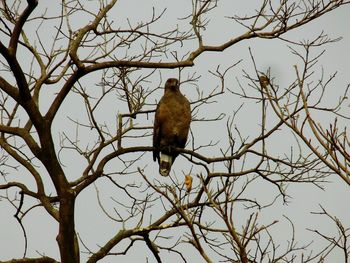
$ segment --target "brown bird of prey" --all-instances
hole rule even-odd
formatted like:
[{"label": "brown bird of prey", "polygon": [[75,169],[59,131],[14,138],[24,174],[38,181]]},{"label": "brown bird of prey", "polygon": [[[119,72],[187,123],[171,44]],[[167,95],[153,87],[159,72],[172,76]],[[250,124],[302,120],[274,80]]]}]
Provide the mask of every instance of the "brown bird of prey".
[{"label": "brown bird of prey", "polygon": [[154,146],[153,157],[154,161],[158,160],[159,166],[159,173],[163,176],[168,176],[170,172],[171,167],[179,153],[173,150],[176,148],[184,148],[186,143],[190,126],[191,114],[190,104],[186,97],[179,91],[179,81],[174,78],[170,78],[165,82],[164,94],[157,106],[155,115],[153,137],[153,148]]}]

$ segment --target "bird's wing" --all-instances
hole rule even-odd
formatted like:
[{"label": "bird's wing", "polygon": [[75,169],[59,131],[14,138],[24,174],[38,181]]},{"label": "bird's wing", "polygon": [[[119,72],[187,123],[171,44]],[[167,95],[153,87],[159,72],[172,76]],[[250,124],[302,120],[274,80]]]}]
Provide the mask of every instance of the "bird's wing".
[{"label": "bird's wing", "polygon": [[153,151],[153,159],[155,162],[158,158],[159,161],[159,154],[160,136],[160,125],[161,125],[159,117],[159,112],[160,108],[158,103],[156,110],[154,122],[153,135],[153,147],[155,148]]}]

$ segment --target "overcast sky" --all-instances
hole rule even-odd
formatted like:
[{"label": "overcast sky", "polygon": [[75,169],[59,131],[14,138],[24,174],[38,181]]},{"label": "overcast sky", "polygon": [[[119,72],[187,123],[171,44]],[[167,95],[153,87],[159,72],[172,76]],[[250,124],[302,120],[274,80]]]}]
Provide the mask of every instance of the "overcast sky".
[{"label": "overcast sky", "polygon": [[[289,203],[285,204],[279,199],[273,207],[261,211],[261,222],[268,223],[277,219],[281,222],[271,231],[281,243],[286,242],[285,237],[291,233],[291,227],[283,216],[287,216],[294,222],[298,240],[305,243],[314,242],[309,248],[315,250],[325,244],[315,239],[315,235],[305,229],[310,228],[319,228],[328,232],[335,231],[334,226],[309,212],[318,211],[320,204],[349,227],[350,217],[347,201],[350,197],[349,187],[336,176],[331,176],[332,182],[325,185],[325,191],[315,187],[299,184],[288,186]],[[184,70],[184,75],[194,73],[201,76],[196,84],[205,93],[210,92],[219,83],[207,70],[215,70],[218,64],[223,68],[244,59],[228,76],[226,86],[232,90],[239,90],[238,80],[244,82],[242,69],[254,74],[253,65],[249,55],[249,46],[254,54],[259,70],[265,71],[270,69],[272,75],[280,86],[287,85],[295,78],[293,65],[297,63],[297,58],[291,54],[286,42],[279,40],[261,40],[254,39],[237,44],[221,53],[204,53],[195,62],[195,66]],[[320,74],[322,66],[326,75],[338,72],[337,77],[333,83],[329,100],[335,102],[350,81],[350,31],[349,24],[350,4],[334,12],[312,22],[304,27],[288,33],[285,37],[296,42],[315,37],[323,31],[333,38],[343,37],[341,41],[325,46],[326,52],[320,60],[316,73]],[[133,24],[148,18],[152,15],[152,7],[158,14],[166,7],[164,18],[153,29],[165,31],[177,24],[190,27],[176,18],[182,18],[188,15],[191,5],[190,1],[159,1],[120,0],[110,14],[113,18],[115,24],[127,25],[127,19]],[[118,230],[113,221],[107,220],[98,207],[95,188],[91,187],[79,196],[76,207],[77,221],[77,230],[83,239],[88,241],[90,248],[96,249],[114,235]],[[205,32],[205,41],[215,46],[246,30],[224,17],[236,15],[251,14],[259,1],[219,1],[217,9],[213,11],[210,23]],[[56,240],[57,226],[47,214],[39,211],[30,212],[24,222],[29,240],[28,257],[35,257],[42,254],[58,258],[58,254]],[[23,250],[23,237],[20,228],[13,217],[15,210],[4,201],[0,201],[1,222],[0,227],[0,261],[21,256],[18,252]],[[213,123],[196,123],[191,127],[197,144],[221,139],[217,129],[225,127],[226,119],[218,125]],[[200,111],[199,116],[215,117],[222,112],[230,114],[242,104],[238,97],[230,96],[218,97],[218,103],[209,105],[206,111]],[[254,129],[259,129],[254,119],[257,108],[252,104],[245,105],[237,118],[237,124],[247,136],[255,134]],[[67,127],[67,114],[76,118],[84,118],[84,113],[76,110],[74,102],[77,97],[71,96],[55,122],[54,128]],[[265,203],[271,202],[276,194],[277,189],[261,179],[261,184],[255,186],[250,189],[251,195]],[[66,165],[65,169],[72,178],[85,167],[76,164],[77,155],[62,156],[62,160]],[[109,197],[117,198],[103,179],[97,183],[100,190],[102,200],[111,207],[113,203]],[[116,98],[112,99],[101,114],[112,124],[115,120],[116,113],[123,111],[112,101]],[[277,152],[290,149],[290,141],[282,136],[268,146]],[[192,168],[184,158],[179,158],[173,168],[179,178],[183,172]],[[57,4],[47,0],[39,2],[38,11],[48,6],[48,14],[58,12]],[[157,170],[157,165],[153,163],[151,154],[147,153],[139,165],[147,165],[146,171]],[[195,86],[185,85],[180,88],[191,101],[196,99]],[[146,262],[145,250],[133,250],[136,261]],[[178,76],[178,70],[160,70],[163,78]],[[78,28],[86,22],[83,18],[76,17],[73,24]],[[328,262],[342,262],[342,257],[336,252]],[[192,46],[188,45],[178,49],[179,54],[185,54]],[[49,27],[40,29],[44,37],[49,37],[50,32]],[[246,217],[237,215],[236,221],[244,225]],[[83,83],[96,83],[93,78],[84,78]],[[151,136],[144,140],[144,145],[151,145]],[[81,1],[91,7],[96,1]],[[200,262],[200,258],[195,253],[193,262]],[[161,95],[161,91],[154,96],[156,101]],[[169,178],[160,178],[166,182],[172,183]],[[153,116],[146,120],[152,125]],[[110,109],[111,116],[106,115],[106,109]],[[148,262],[156,262],[151,255]],[[102,262],[112,262],[112,258],[108,258]],[[169,258],[166,262],[178,262]],[[154,81],[158,85],[158,74]],[[242,216],[247,212],[242,211]],[[220,154],[218,150],[214,154]],[[195,180],[194,184],[200,183]]]}]

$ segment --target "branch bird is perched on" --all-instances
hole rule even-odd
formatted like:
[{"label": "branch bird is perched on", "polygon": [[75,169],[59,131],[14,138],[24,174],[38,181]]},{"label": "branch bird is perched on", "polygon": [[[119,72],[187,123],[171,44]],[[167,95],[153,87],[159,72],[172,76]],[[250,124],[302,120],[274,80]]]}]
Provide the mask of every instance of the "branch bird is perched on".
[{"label": "branch bird is perched on", "polygon": [[169,175],[172,166],[179,152],[174,151],[174,148],[184,148],[187,140],[191,119],[191,113],[190,104],[186,97],[179,91],[179,81],[174,78],[170,78],[165,82],[164,94],[157,106],[155,115],[153,137],[153,148],[154,146],[153,157],[154,161],[158,160],[159,166],[159,173],[163,176]]}]

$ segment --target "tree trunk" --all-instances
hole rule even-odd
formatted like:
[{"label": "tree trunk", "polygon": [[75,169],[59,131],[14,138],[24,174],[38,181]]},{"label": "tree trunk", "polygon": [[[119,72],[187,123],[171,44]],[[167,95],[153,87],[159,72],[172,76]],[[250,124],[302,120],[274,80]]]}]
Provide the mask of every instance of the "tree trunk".
[{"label": "tree trunk", "polygon": [[74,215],[75,201],[75,192],[72,190],[56,155],[55,148],[51,133],[51,121],[44,119],[37,128],[42,146],[42,152],[40,156],[40,159],[49,173],[56,190],[59,200],[59,214],[58,218],[59,224],[59,232],[57,238],[56,237],[60,251],[61,263],[79,263],[79,248],[75,232],[75,219]]},{"label": "tree trunk", "polygon": [[57,240],[59,247],[61,259],[61,263],[80,263],[79,252],[79,246],[75,231],[74,216],[74,212],[75,198],[74,193],[70,190],[63,192],[60,199],[59,218],[59,233],[57,237]]}]

